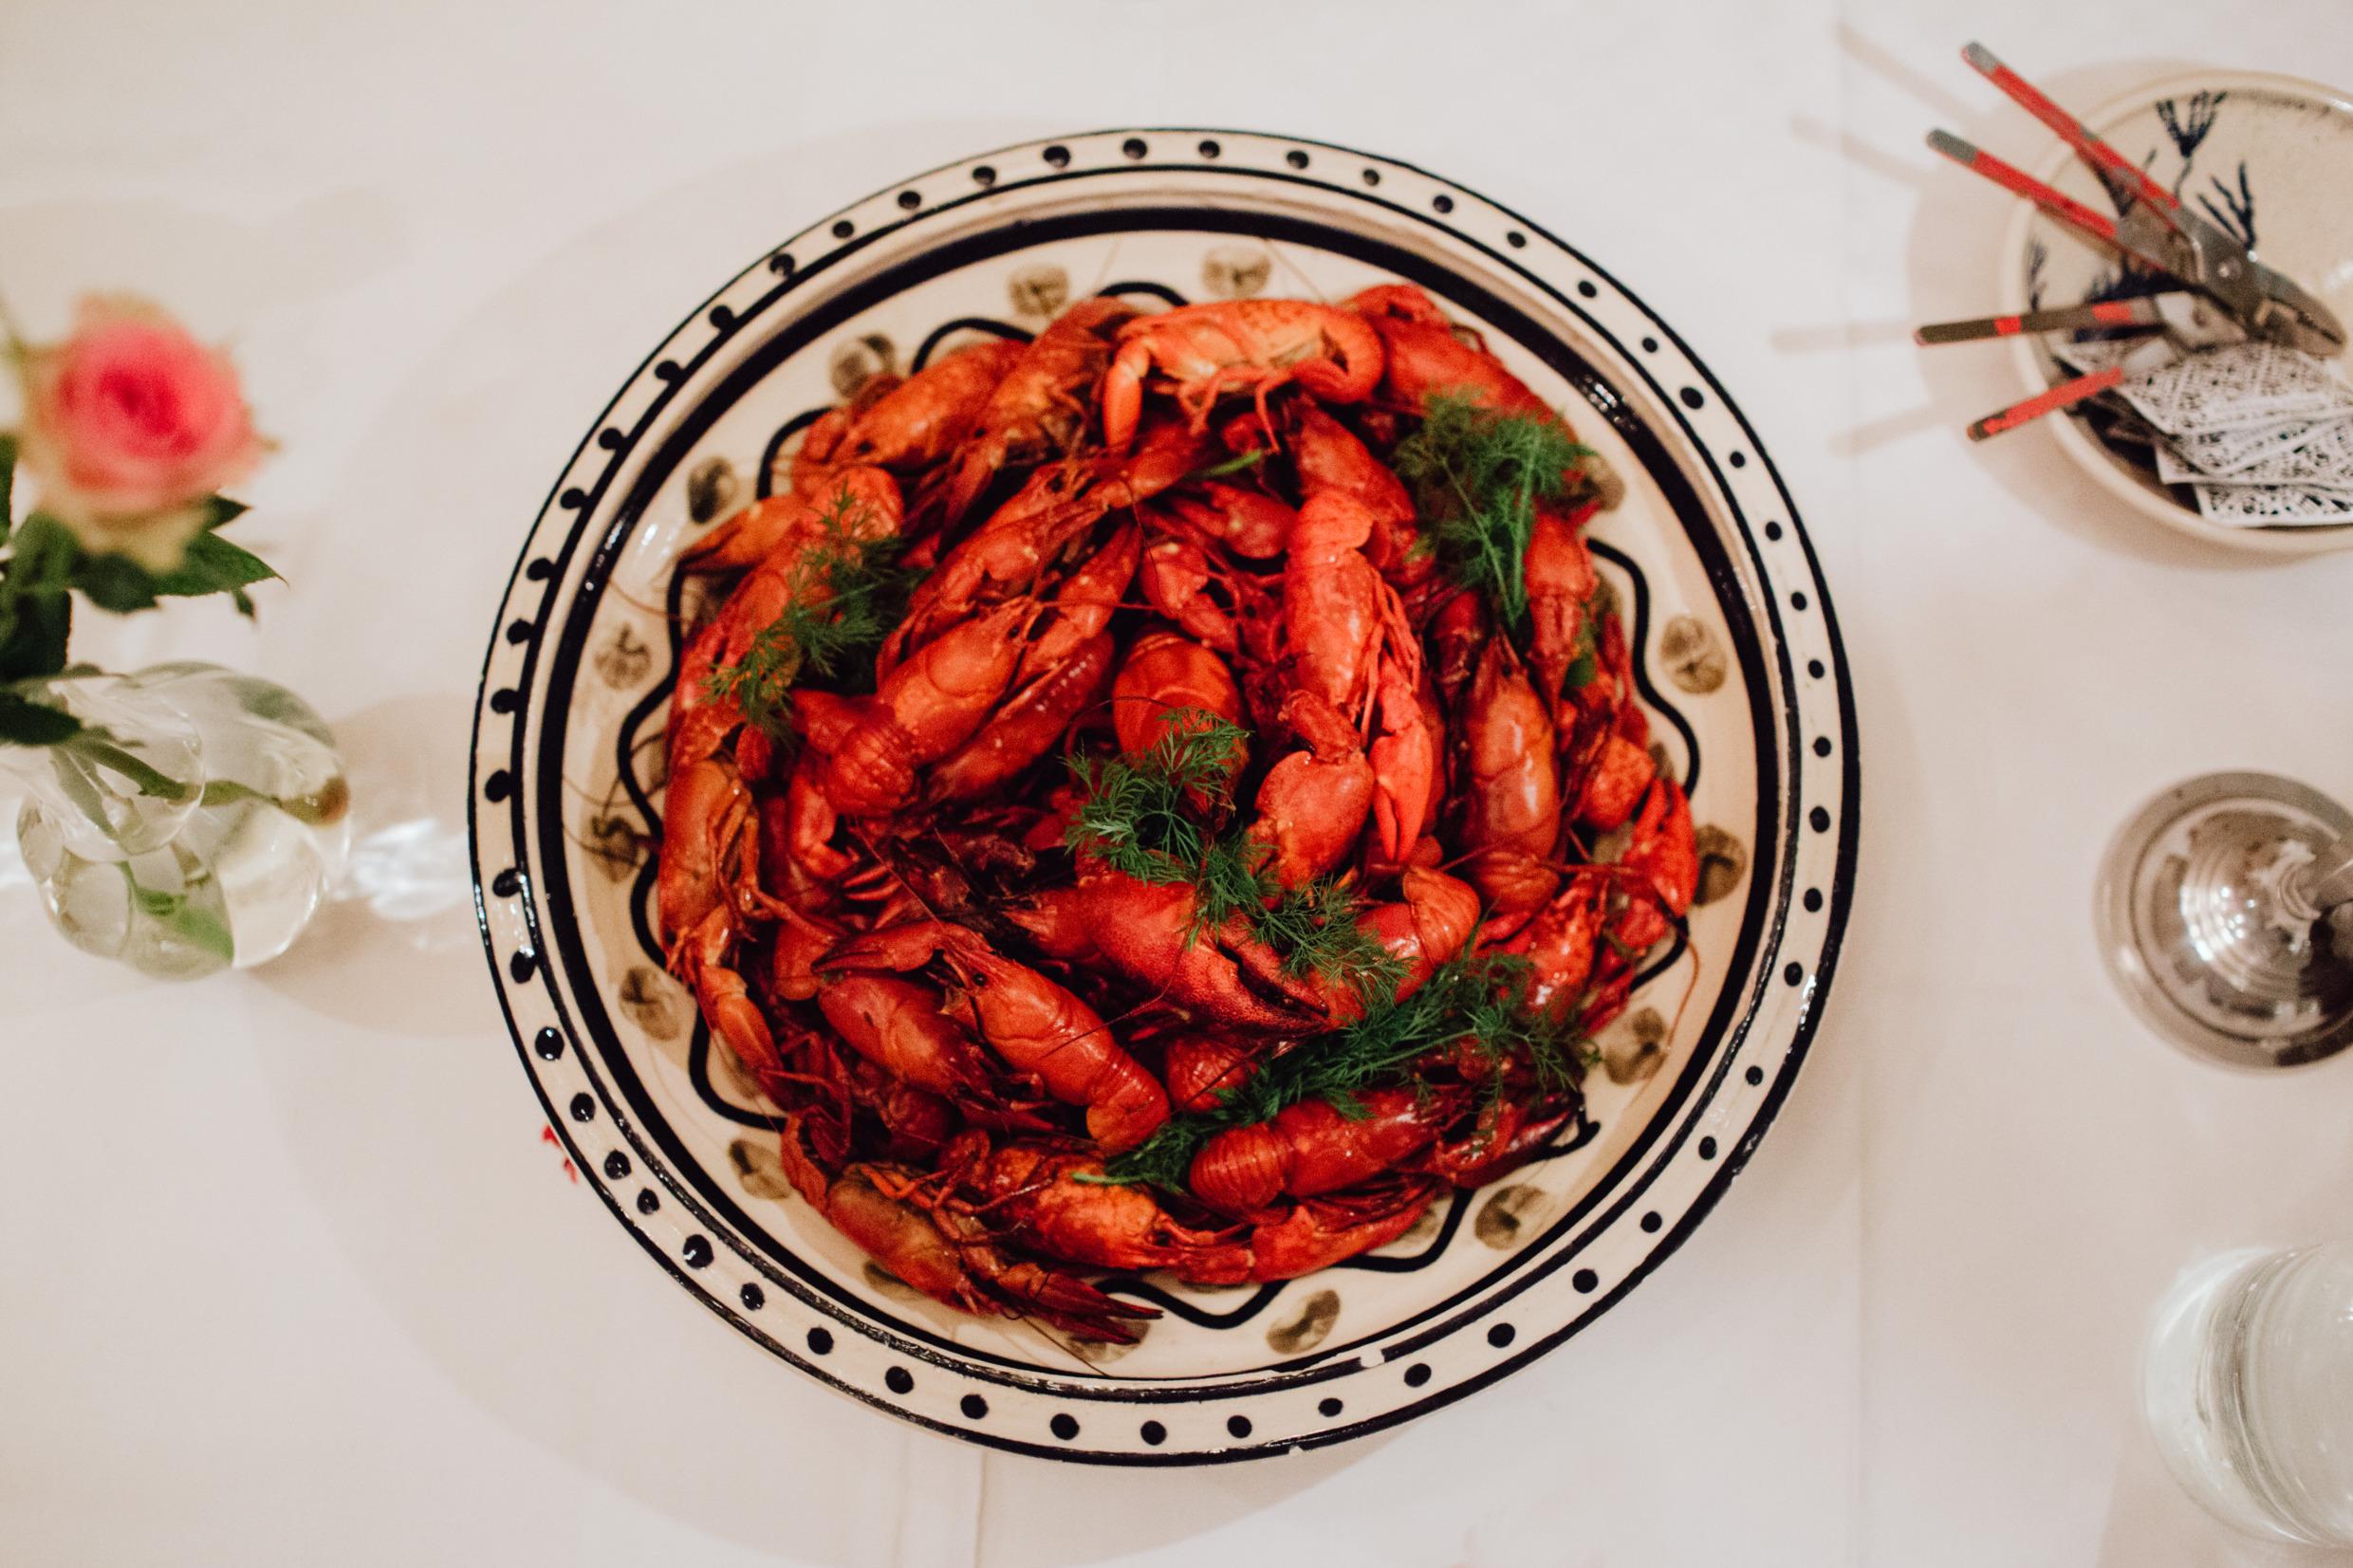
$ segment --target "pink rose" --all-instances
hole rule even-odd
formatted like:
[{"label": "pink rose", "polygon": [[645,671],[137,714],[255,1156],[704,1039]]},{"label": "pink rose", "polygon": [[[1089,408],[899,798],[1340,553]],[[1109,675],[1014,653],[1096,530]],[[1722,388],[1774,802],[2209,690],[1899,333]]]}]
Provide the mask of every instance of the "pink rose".
[{"label": "pink rose", "polygon": [[28,355],[23,459],[41,481],[41,504],[67,524],[92,551],[120,550],[160,571],[176,565],[203,515],[195,504],[250,472],[263,452],[234,370],[223,354],[195,341],[178,323],[152,304],[125,297],[89,297],[83,302],[76,332],[65,343]]}]

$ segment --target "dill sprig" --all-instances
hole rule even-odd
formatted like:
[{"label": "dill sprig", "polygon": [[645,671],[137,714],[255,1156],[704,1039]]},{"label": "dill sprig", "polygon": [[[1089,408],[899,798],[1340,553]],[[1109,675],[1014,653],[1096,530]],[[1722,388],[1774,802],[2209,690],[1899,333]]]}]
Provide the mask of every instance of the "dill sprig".
[{"label": "dill sprig", "polygon": [[1539,415],[1485,411],[1465,394],[1441,394],[1428,399],[1423,424],[1396,447],[1391,463],[1399,476],[1417,489],[1423,516],[1435,519],[1435,545],[1450,574],[1462,585],[1483,591],[1506,628],[1518,629],[1529,614],[1524,564],[1539,501],[1561,499],[1582,483],[1582,462],[1594,453],[1572,438],[1562,424]]},{"label": "dill sprig", "polygon": [[1186,476],[1188,481],[1224,478],[1248,470],[1263,461],[1267,453],[1264,448],[1253,448],[1233,456],[1194,470]]},{"label": "dill sprig", "polygon": [[1361,998],[1393,994],[1405,971],[1403,963],[1355,923],[1362,903],[1348,886],[1326,877],[1286,891],[1268,870],[1269,851],[1238,828],[1213,835],[1201,820],[1231,808],[1232,781],[1248,746],[1249,732],[1202,709],[1173,710],[1152,749],[1139,756],[1070,759],[1069,766],[1085,798],[1065,831],[1065,843],[1141,882],[1189,885],[1195,895],[1188,944],[1239,917],[1282,956],[1288,972],[1353,987]]},{"label": "dill sprig", "polygon": [[1139,880],[1157,884],[1197,881],[1212,845],[1196,813],[1231,807],[1232,778],[1246,756],[1250,732],[1203,709],[1170,710],[1155,745],[1143,754],[1098,760],[1075,755],[1067,764],[1086,798],[1065,829],[1065,843]]},{"label": "dill sprig", "polygon": [[713,701],[734,700],[746,722],[779,741],[788,739],[790,725],[789,692],[806,669],[831,679],[843,673],[850,661],[879,646],[895,622],[918,574],[894,565],[904,542],[896,536],[864,537],[858,526],[867,519],[866,508],[844,487],[834,498],[787,575],[786,608],[774,621],[757,631],[737,661],[714,667],[705,677],[705,692]]},{"label": "dill sprig", "polygon": [[1346,1116],[1363,1114],[1358,1093],[1402,1078],[1404,1070],[1435,1050],[1465,1039],[1491,1063],[1490,1081],[1500,1094],[1505,1067],[1516,1061],[1529,1067],[1541,1093],[1552,1096],[1574,1089],[1590,1059],[1584,1039],[1569,1024],[1529,1011],[1523,1005],[1531,966],[1516,954],[1464,955],[1440,966],[1412,996],[1375,1005],[1356,1024],[1308,1041],[1261,1064],[1247,1079],[1223,1093],[1212,1108],[1170,1118],[1142,1143],[1109,1161],[1102,1180],[1117,1183],[1145,1183],[1185,1191],[1191,1160],[1220,1131],[1267,1121],[1289,1105],[1323,1098]]},{"label": "dill sprig", "polygon": [[1356,922],[1363,904],[1353,889],[1330,877],[1319,877],[1286,892],[1270,907],[1261,906],[1252,923],[1258,934],[1285,957],[1286,971],[1297,976],[1313,975],[1325,982],[1348,985],[1362,1001],[1383,996],[1393,997],[1409,971],[1406,963]]}]

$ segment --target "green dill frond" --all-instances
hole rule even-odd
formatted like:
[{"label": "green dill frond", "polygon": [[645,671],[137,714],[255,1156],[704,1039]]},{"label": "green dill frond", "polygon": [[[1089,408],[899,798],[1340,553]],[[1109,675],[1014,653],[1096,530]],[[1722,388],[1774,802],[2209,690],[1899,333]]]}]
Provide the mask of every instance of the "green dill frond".
[{"label": "green dill frond", "polygon": [[1328,984],[1345,985],[1362,1001],[1393,996],[1408,973],[1408,965],[1357,923],[1363,903],[1353,890],[1331,878],[1321,877],[1285,893],[1271,907],[1261,910],[1254,922],[1258,934],[1285,956],[1286,970],[1294,975],[1313,975]]},{"label": "green dill frond", "polygon": [[1268,851],[1236,832],[1213,842],[1202,857],[1195,881],[1195,907],[1189,940],[1196,940],[1203,933],[1221,928],[1233,916],[1240,913],[1255,927],[1263,917],[1268,900],[1275,896],[1276,885],[1265,869]]},{"label": "green dill frond", "polygon": [[732,665],[715,666],[704,675],[704,694],[714,703],[733,699],[746,723],[781,742],[790,733],[789,692],[804,664],[803,649],[781,619],[756,633],[742,657]]},{"label": "green dill frond", "polygon": [[1518,628],[1529,615],[1524,564],[1539,501],[1561,499],[1582,481],[1582,463],[1593,452],[1574,440],[1562,424],[1531,415],[1488,412],[1464,395],[1445,394],[1429,398],[1422,425],[1399,444],[1392,457],[1394,470],[1414,489],[1441,561],[1457,582],[1484,593],[1506,628]]},{"label": "green dill frond", "polygon": [[894,565],[904,542],[896,536],[862,537],[859,526],[866,518],[863,507],[845,487],[836,495],[788,573],[786,608],[775,621],[758,631],[736,663],[714,667],[705,677],[705,692],[715,701],[734,700],[748,723],[782,742],[789,737],[789,692],[806,669],[831,679],[843,675],[856,659],[879,646],[901,614],[907,595],[921,575]]},{"label": "green dill frond", "polygon": [[1246,452],[1194,470],[1186,476],[1187,482],[1208,479],[1220,479],[1251,470],[1264,460],[1268,451],[1263,448],[1254,448]]},{"label": "green dill frond", "polygon": [[1215,806],[1231,805],[1232,779],[1247,760],[1250,731],[1200,708],[1169,709],[1162,716],[1162,731],[1142,762],[1147,768]]},{"label": "green dill frond", "polygon": [[1065,844],[1138,879],[1157,883],[1195,881],[1212,848],[1196,814],[1203,806],[1217,808],[1231,804],[1232,777],[1246,752],[1249,732],[1201,709],[1172,710],[1155,746],[1141,756],[1099,760],[1073,756],[1068,765],[1085,798],[1065,832]]},{"label": "green dill frond", "polygon": [[1267,1121],[1290,1104],[1322,1098],[1344,1115],[1362,1115],[1358,1093],[1399,1079],[1403,1071],[1437,1048],[1467,1039],[1496,1066],[1492,1079],[1499,1084],[1506,1064],[1526,1062],[1545,1095],[1565,1094],[1578,1086],[1588,1059],[1585,1042],[1572,1026],[1528,1011],[1523,1003],[1531,969],[1526,958],[1491,953],[1461,956],[1439,967],[1409,998],[1372,1005],[1362,1019],[1269,1060],[1209,1110],[1172,1117],[1140,1145],[1108,1162],[1104,1181],[1141,1182],[1183,1191],[1193,1155],[1220,1130]]},{"label": "green dill frond", "polygon": [[864,507],[845,487],[837,493],[793,569],[790,601],[783,618],[812,667],[829,678],[839,673],[843,663],[877,648],[899,619],[908,595],[921,574],[896,565],[906,541],[896,535],[864,538],[857,526],[864,517]]}]

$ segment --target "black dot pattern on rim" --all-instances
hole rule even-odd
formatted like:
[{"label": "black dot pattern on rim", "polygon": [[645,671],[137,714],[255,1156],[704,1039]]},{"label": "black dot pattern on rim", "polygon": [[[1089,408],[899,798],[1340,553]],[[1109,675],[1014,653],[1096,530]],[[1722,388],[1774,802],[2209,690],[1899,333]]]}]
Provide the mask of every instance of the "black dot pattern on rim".
[{"label": "black dot pattern on rim", "polygon": [[1647,1211],[1640,1218],[1640,1228],[1646,1233],[1656,1233],[1663,1227],[1663,1218],[1658,1211]]},{"label": "black dot pattern on rim", "polygon": [[532,560],[527,566],[525,572],[527,579],[536,581],[545,581],[553,574],[553,563],[545,558]]},{"label": "black dot pattern on rim", "polygon": [[1792,961],[1784,968],[1783,976],[1786,983],[1793,987],[1802,984],[1806,974],[1801,964]]},{"label": "black dot pattern on rim", "polygon": [[1343,1402],[1336,1397],[1326,1397],[1319,1402],[1319,1413],[1327,1419],[1339,1416],[1344,1409]]},{"label": "black dot pattern on rim", "polygon": [[682,1257],[690,1267],[699,1269],[708,1266],[713,1257],[713,1245],[707,1238],[697,1234],[688,1237],[682,1246]]},{"label": "black dot pattern on rim", "polygon": [[491,890],[494,895],[503,898],[514,897],[520,892],[520,876],[516,869],[510,867],[498,873],[491,881]]},{"label": "black dot pattern on rim", "polygon": [[1433,196],[1432,206],[1434,210],[1441,214],[1451,213],[1454,206],[1453,198],[1444,193]]},{"label": "black dot pattern on rim", "polygon": [[1204,139],[1197,145],[1197,151],[1200,157],[1206,159],[1216,159],[1221,156],[1222,148],[1215,139]]},{"label": "black dot pattern on rim", "polygon": [[1057,1438],[1066,1442],[1074,1439],[1079,1435],[1080,1426],[1075,1417],[1065,1412],[1054,1414],[1049,1424],[1051,1431]]},{"label": "black dot pattern on rim", "polygon": [[1702,1160],[1711,1160],[1715,1157],[1718,1148],[1716,1140],[1711,1136],[1700,1138],[1697,1147],[1697,1153]]},{"label": "black dot pattern on rim", "polygon": [[1370,168],[1362,171],[1362,180],[1368,188],[1380,186],[1380,176],[1378,171]]},{"label": "black dot pattern on rim", "polygon": [[897,202],[899,208],[904,211],[913,211],[921,205],[921,196],[917,191],[905,190],[898,194]]},{"label": "black dot pattern on rim", "polygon": [[1598,296],[1598,287],[1588,280],[1581,280],[1577,286],[1577,291],[1581,297],[1591,299]]},{"label": "black dot pattern on rim", "polygon": [[560,505],[569,509],[578,509],[585,504],[586,496],[583,490],[575,487],[565,489],[559,497]]},{"label": "black dot pattern on rim", "polygon": [[1167,1435],[1165,1427],[1158,1420],[1147,1420],[1139,1427],[1139,1435],[1142,1441],[1149,1446],[1158,1447],[1164,1443]]},{"label": "black dot pattern on rim", "polygon": [[564,1038],[559,1030],[551,1026],[540,1028],[534,1038],[534,1051],[544,1061],[555,1061],[562,1056],[565,1044]]},{"label": "black dot pattern on rim", "polygon": [[1057,169],[1066,167],[1070,161],[1071,156],[1067,147],[1061,144],[1052,144],[1043,150],[1042,157],[1047,163]]},{"label": "black dot pattern on rim", "polygon": [[1677,396],[1686,408],[1696,411],[1705,405],[1705,397],[1695,387],[1684,387]]},{"label": "black dot pattern on rim", "polygon": [[1751,1086],[1757,1086],[1762,1084],[1764,1080],[1764,1073],[1762,1067],[1752,1064],[1746,1069],[1744,1075],[1745,1081]]},{"label": "black dot pattern on rim", "polygon": [[820,1356],[829,1355],[833,1347],[833,1337],[828,1330],[821,1326],[809,1328],[806,1336],[806,1343],[811,1353]]},{"label": "black dot pattern on rim", "polygon": [[1808,889],[1804,895],[1802,901],[1805,909],[1809,913],[1818,913],[1823,906],[1823,895],[1818,889]]},{"label": "black dot pattern on rim", "polygon": [[1417,1362],[1409,1366],[1404,1372],[1403,1380],[1410,1387],[1420,1387],[1426,1385],[1433,1375],[1431,1368],[1425,1363]]},{"label": "black dot pattern on rim", "polygon": [[1744,452],[1734,451],[1729,454],[1728,460],[1731,466],[1736,469],[1745,468],[1748,460]]},{"label": "black dot pattern on rim", "polygon": [[756,1282],[746,1282],[739,1290],[739,1301],[747,1310],[757,1312],[765,1306],[765,1290]]},{"label": "black dot pattern on rim", "polygon": [[796,264],[792,255],[788,252],[778,252],[770,257],[768,264],[769,270],[780,276],[788,276],[794,271]]},{"label": "black dot pattern on rim", "polygon": [[1237,1439],[1249,1438],[1252,1430],[1252,1424],[1247,1416],[1236,1414],[1227,1420],[1227,1429],[1232,1436]]},{"label": "black dot pattern on rim", "polygon": [[724,330],[732,325],[735,318],[732,309],[725,304],[714,304],[708,313],[708,319],[713,327]]},{"label": "black dot pattern on rim", "polygon": [[969,1393],[962,1396],[959,1407],[963,1414],[969,1419],[977,1421],[987,1417],[989,1408],[985,1398],[977,1393]]},{"label": "black dot pattern on rim", "polygon": [[631,1163],[625,1154],[617,1150],[607,1153],[602,1165],[607,1179],[616,1180],[625,1179],[632,1168]]},{"label": "black dot pattern on rim", "polygon": [[581,1123],[590,1122],[596,1115],[596,1101],[589,1094],[584,1092],[575,1095],[569,1102],[568,1112],[572,1119]]},{"label": "black dot pattern on rim", "polygon": [[1598,1277],[1592,1269],[1578,1269],[1572,1277],[1572,1287],[1581,1294],[1591,1294],[1598,1286]]},{"label": "black dot pattern on rim", "polygon": [[1308,167],[1310,161],[1309,155],[1303,150],[1293,149],[1286,154],[1286,160],[1291,168],[1303,170]]},{"label": "black dot pattern on rim", "polygon": [[1825,807],[1814,806],[1808,814],[1809,825],[1817,832],[1826,832],[1831,824],[1832,819]]},{"label": "black dot pattern on rim", "polygon": [[885,1375],[885,1385],[892,1393],[903,1395],[911,1393],[914,1387],[913,1375],[903,1367],[892,1367],[887,1370]]},{"label": "black dot pattern on rim", "polygon": [[656,364],[653,371],[657,378],[666,382],[676,381],[682,373],[680,367],[675,360],[663,360]]},{"label": "black dot pattern on rim", "polygon": [[974,167],[972,172],[972,177],[974,183],[984,188],[992,186],[998,176],[992,166],[982,164]]},{"label": "black dot pattern on rim", "polygon": [[1821,678],[1825,673],[1825,667],[1820,659],[1810,659],[1807,665],[1807,672],[1810,677]]},{"label": "black dot pattern on rim", "polygon": [[502,689],[492,694],[490,701],[491,710],[502,715],[511,714],[519,709],[521,700],[520,692],[514,689]]},{"label": "black dot pattern on rim", "polygon": [[1514,230],[1507,232],[1506,237],[1507,242],[1510,247],[1516,249],[1525,248],[1527,241],[1526,235],[1521,231]]},{"label": "black dot pattern on rim", "polygon": [[1765,525],[1764,531],[1765,535],[1769,542],[1778,542],[1782,536],[1784,530],[1781,524],[1777,521],[1769,521]]},{"label": "black dot pattern on rim", "polygon": [[512,774],[503,769],[493,772],[484,783],[484,797],[494,803],[505,801],[512,792],[513,784]]},{"label": "black dot pattern on rim", "polygon": [[617,450],[621,446],[624,438],[621,432],[617,429],[609,427],[600,431],[597,439],[599,445],[607,450]]},{"label": "black dot pattern on rim", "polygon": [[1817,738],[1812,744],[1812,748],[1816,757],[1826,758],[1832,754],[1834,745],[1827,736]]},{"label": "black dot pattern on rim", "polygon": [[852,221],[845,218],[837,221],[832,225],[831,233],[838,240],[847,240],[856,233],[856,226]]},{"label": "black dot pattern on rim", "polygon": [[535,971],[537,965],[537,955],[528,950],[517,951],[510,956],[510,974],[518,985],[528,982]]},{"label": "black dot pattern on rim", "polygon": [[1131,160],[1139,160],[1146,157],[1149,151],[1148,145],[1141,138],[1128,138],[1121,145],[1122,155]]},{"label": "black dot pattern on rim", "polygon": [[1790,601],[1793,609],[1802,612],[1806,611],[1809,606],[1809,600],[1803,591],[1792,592]]},{"label": "black dot pattern on rim", "polygon": [[635,1205],[640,1215],[651,1215],[660,1208],[659,1196],[650,1188],[640,1190],[635,1200]]},{"label": "black dot pattern on rim", "polygon": [[1657,338],[1645,336],[1640,341],[1641,348],[1648,353],[1656,353],[1660,346]]},{"label": "black dot pattern on rim", "polygon": [[1506,1348],[1512,1343],[1516,1334],[1514,1326],[1509,1323],[1497,1323],[1491,1326],[1487,1332],[1487,1339],[1490,1345],[1498,1349]]},{"label": "black dot pattern on rim", "polygon": [[530,640],[535,631],[532,621],[519,618],[510,623],[506,635],[510,644],[520,645]]}]

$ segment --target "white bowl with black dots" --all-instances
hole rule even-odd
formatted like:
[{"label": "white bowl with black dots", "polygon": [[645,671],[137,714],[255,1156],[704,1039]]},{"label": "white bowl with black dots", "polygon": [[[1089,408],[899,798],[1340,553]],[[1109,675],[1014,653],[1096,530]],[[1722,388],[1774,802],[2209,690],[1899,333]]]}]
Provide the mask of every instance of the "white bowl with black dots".
[{"label": "white bowl with black dots", "polygon": [[[1738,410],[1677,336],[1598,266],[1528,219],[1412,166],[1298,138],[1164,127],[1093,133],[1004,149],[911,177],[791,237],[701,303],[632,375],[559,475],[528,537],[491,636],[479,705],[470,797],[478,901],[491,972],[526,1067],[584,1179],[679,1285],[772,1356],[874,1407],[981,1444],[1091,1463],[1198,1464],[1331,1443],[1390,1426],[1506,1375],[1617,1303],[1701,1221],[1762,1134],[1797,1072],[1834,967],[1853,877],[1858,775],[1853,708],[1831,607],[1791,501]],[[659,834],[658,737],[685,606],[669,563],[708,523],[760,492],[812,416],[880,369],[912,370],[970,334],[1026,337],[1075,298],[1115,290],[1144,305],[1257,294],[1331,299],[1400,277],[1425,286],[1569,418],[1624,489],[1591,531],[1601,570],[1621,608],[1664,763],[1688,784],[1702,840],[1702,899],[1604,1039],[1584,1124],[1491,1189],[1457,1194],[1393,1245],[1302,1281],[1211,1292],[1153,1276],[1117,1283],[1165,1310],[1135,1348],[1077,1347],[1028,1324],[953,1314],[882,1275],[790,1192],[776,1165],[772,1112],[713,1044],[653,943],[651,845]]]}]

